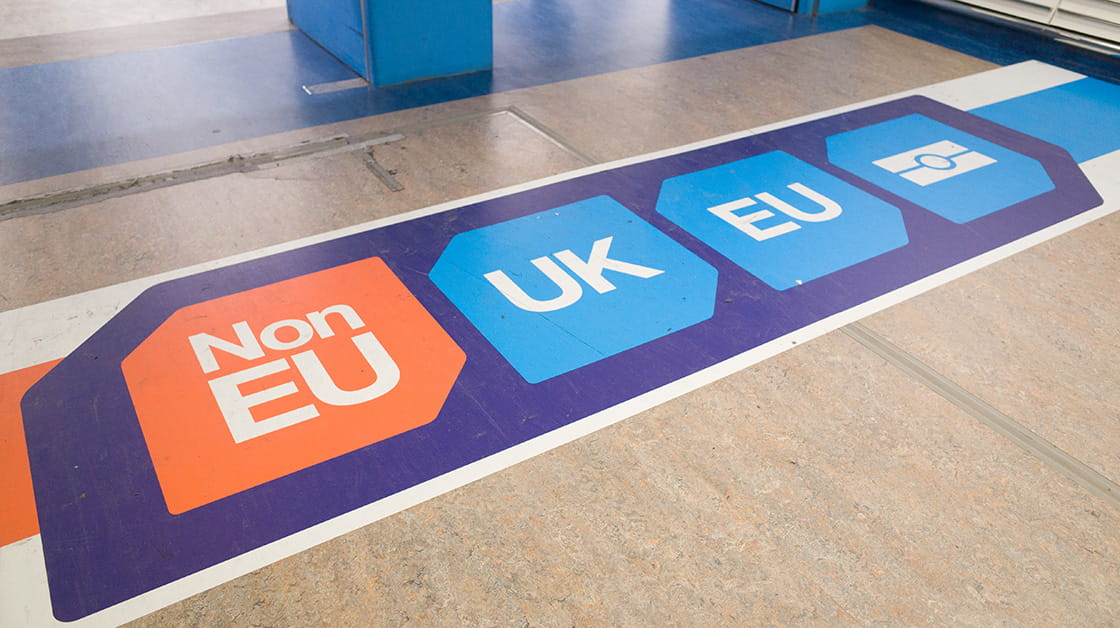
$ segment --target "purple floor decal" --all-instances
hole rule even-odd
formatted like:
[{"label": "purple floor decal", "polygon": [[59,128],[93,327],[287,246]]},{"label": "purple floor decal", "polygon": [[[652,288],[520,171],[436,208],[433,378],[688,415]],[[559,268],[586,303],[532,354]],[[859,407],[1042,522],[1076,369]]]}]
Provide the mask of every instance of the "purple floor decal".
[{"label": "purple floor decal", "polygon": [[[368,504],[610,407],[1097,206],[1102,200],[1067,153],[1060,148],[926,98],[910,97],[738,140],[608,170],[161,284],[138,297],[38,383],[24,398],[23,409],[52,602],[58,619],[74,620]],[[182,372],[183,385],[213,396],[211,424],[232,426],[254,408],[250,423],[285,416],[292,421],[236,443],[265,458],[287,430],[309,429],[334,416],[336,404],[381,404],[400,387],[429,385],[447,394],[438,414],[363,436],[367,440],[233,486],[235,490],[185,500],[172,515],[150,448],[156,437],[133,401],[149,383],[122,370],[122,363],[179,310],[225,299],[246,307],[196,329],[183,326],[179,343],[167,343],[167,360]],[[1038,168],[1050,182],[993,210],[991,199],[967,222],[954,222],[928,206],[930,194],[914,196],[894,175],[926,190],[955,185],[954,202],[969,203],[968,190],[980,191],[998,166]],[[882,146],[861,145],[863,163],[850,172],[852,155],[830,161],[828,138],[913,116],[930,121],[923,129],[952,129],[951,150],[923,135]],[[620,317],[652,316],[670,306],[638,307],[662,295],[703,301],[617,345],[609,342]],[[385,303],[412,300],[407,316],[433,319],[427,333],[440,347],[395,340],[405,333],[370,314]],[[612,208],[611,220],[555,223],[556,239],[534,229],[534,219],[601,196]],[[817,258],[801,277],[757,267],[762,246],[775,246],[790,260]],[[582,353],[550,369],[548,346],[532,327],[575,338],[569,350]],[[524,333],[488,324],[476,298],[505,308]],[[432,383],[403,357],[422,348],[444,369]],[[355,378],[340,377],[335,359],[323,359],[317,372],[312,353],[332,341]],[[315,283],[348,263],[371,274],[369,279]],[[461,294],[432,272],[437,264],[453,266],[453,275],[473,286]],[[506,356],[536,353],[533,383]],[[487,245],[457,248],[450,261],[440,259],[454,237]],[[562,315],[568,307],[582,307],[586,329]],[[269,287],[305,278],[289,297]],[[451,366],[458,347],[466,357],[461,373]],[[910,155],[915,164],[901,168],[888,158]],[[487,257],[508,245],[517,255]],[[852,172],[874,172],[878,186]],[[370,422],[388,420],[370,405]],[[698,289],[682,292],[691,273]],[[890,237],[869,241],[886,228]]]}]

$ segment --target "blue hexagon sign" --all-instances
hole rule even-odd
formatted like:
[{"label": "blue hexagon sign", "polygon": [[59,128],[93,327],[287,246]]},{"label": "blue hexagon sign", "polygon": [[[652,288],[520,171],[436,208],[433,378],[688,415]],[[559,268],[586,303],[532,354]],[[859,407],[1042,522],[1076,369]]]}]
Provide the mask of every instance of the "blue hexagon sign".
[{"label": "blue hexagon sign", "polygon": [[717,270],[608,196],[600,196],[456,235],[447,246],[428,276],[526,380],[535,384],[656,339],[710,318],[714,312]]},{"label": "blue hexagon sign", "polygon": [[908,244],[908,236],[899,209],[785,152],[775,151],[665,180],[657,204],[657,211],[778,291],[788,289]]},{"label": "blue hexagon sign", "polygon": [[966,223],[1053,190],[1054,184],[1041,164],[1033,159],[919,114],[912,114],[829,137],[827,143],[830,162],[856,175],[958,224]]}]

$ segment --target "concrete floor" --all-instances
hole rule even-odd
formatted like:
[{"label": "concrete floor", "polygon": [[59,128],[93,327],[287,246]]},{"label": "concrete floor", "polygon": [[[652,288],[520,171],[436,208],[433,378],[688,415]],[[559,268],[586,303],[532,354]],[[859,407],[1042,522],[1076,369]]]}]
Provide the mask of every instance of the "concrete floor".
[{"label": "concrete floor", "polygon": [[[144,617],[136,625],[897,625],[1116,625],[1120,620],[1120,511],[840,330],[582,439]],[[373,148],[373,155],[404,189],[394,192],[371,173],[359,152],[303,160],[256,172],[232,174],[0,222],[0,309],[9,310],[567,171],[584,165],[638,155],[983,71],[994,65],[874,26],[854,29],[285,133],[234,144],[0,187],[0,201],[74,188],[345,134],[359,137],[400,131],[404,138]],[[1115,214],[861,321],[863,326],[1106,477],[1120,481],[1120,343],[1117,339],[1120,217]]]},{"label": "concrete floor", "polygon": [[80,3],[69,3],[56,0],[21,0],[17,2],[7,2],[0,6],[0,39],[8,39],[52,35],[156,23],[228,14],[232,12],[284,8],[285,2],[276,0],[238,0],[234,2],[219,0],[170,0],[163,2],[153,2],[141,0],[98,0]]}]

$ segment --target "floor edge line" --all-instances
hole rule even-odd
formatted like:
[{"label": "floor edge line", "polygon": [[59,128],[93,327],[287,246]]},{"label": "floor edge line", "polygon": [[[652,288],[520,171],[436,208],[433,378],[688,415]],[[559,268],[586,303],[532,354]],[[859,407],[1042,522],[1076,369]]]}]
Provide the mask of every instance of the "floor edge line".
[{"label": "floor edge line", "polygon": [[1120,510],[1120,486],[1073,456],[1029,429],[930,367],[860,322],[854,322],[840,328],[842,332],[914,379],[1042,461],[1074,481],[1093,494]]}]

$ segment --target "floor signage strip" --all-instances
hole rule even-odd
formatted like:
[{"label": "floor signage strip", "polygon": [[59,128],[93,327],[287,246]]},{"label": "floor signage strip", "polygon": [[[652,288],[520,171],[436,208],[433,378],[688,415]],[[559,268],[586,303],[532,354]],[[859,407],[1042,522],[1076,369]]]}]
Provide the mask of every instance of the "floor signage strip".
[{"label": "floor signage strip", "polygon": [[451,474],[692,377],[752,351],[1101,207],[1103,198],[1066,149],[930,98],[909,96],[755,135],[619,166],[160,283],[144,291],[29,389],[20,403],[51,606],[59,621],[79,620]]}]

